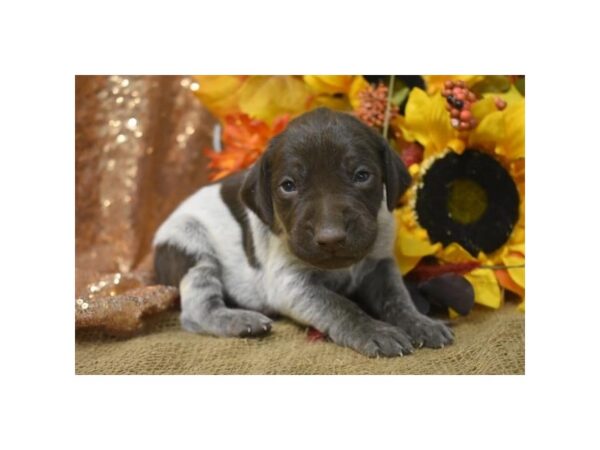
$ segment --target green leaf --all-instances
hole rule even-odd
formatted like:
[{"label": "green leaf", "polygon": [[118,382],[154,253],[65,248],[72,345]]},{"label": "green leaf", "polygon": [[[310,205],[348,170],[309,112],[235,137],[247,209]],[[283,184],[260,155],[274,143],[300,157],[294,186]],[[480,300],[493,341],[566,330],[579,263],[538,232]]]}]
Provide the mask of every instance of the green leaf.
[{"label": "green leaf", "polygon": [[410,89],[406,86],[395,92],[394,93],[391,99],[391,103],[396,106],[400,106],[406,99],[408,96]]}]

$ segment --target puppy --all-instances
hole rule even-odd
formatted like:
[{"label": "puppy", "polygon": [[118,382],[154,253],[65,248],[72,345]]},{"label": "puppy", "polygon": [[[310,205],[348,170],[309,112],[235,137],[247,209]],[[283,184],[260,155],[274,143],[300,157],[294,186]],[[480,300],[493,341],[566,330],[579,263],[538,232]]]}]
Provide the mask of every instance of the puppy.
[{"label": "puppy", "polygon": [[154,239],[156,274],[160,283],[179,286],[181,298],[181,324],[188,331],[221,336],[258,336],[270,332],[272,316],[283,315],[327,334],[334,342],[369,356],[393,356],[411,353],[415,345],[439,348],[452,342],[453,334],[446,325],[419,313],[414,306],[393,257],[395,223],[392,212],[399,198],[410,183],[410,177],[402,162],[381,136],[352,116],[322,108],[305,114],[290,122],[285,131],[272,139],[262,157],[248,170],[203,188],[182,203],[160,227]]}]

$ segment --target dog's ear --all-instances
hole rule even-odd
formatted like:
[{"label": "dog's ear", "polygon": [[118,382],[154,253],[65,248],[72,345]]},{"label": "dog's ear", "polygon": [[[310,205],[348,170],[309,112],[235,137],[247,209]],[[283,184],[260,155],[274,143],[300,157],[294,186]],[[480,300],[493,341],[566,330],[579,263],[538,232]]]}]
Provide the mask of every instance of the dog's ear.
[{"label": "dog's ear", "polygon": [[273,206],[272,202],[270,181],[271,182],[269,159],[269,153],[268,149],[254,164],[250,169],[246,176],[241,188],[241,198],[244,204],[250,209],[266,224],[272,228],[274,221]]},{"label": "dog's ear", "polygon": [[412,179],[405,165],[399,156],[388,144],[381,136],[380,138],[382,155],[384,179],[386,191],[387,204],[389,211],[393,211],[397,204],[400,198],[411,184]]}]

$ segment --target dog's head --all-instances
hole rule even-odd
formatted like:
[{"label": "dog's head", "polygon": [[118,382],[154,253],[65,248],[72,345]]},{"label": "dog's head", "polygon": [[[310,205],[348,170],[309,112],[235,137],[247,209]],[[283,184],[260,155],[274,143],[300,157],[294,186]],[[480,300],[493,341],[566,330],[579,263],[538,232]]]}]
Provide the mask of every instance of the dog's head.
[{"label": "dog's head", "polygon": [[285,240],[291,252],[304,261],[319,268],[328,269],[347,267],[357,262],[367,254],[376,240],[378,229],[377,215],[382,206],[385,189],[386,206],[391,212],[410,182],[410,177],[403,163],[382,137],[357,119],[347,114],[319,108],[292,120],[284,132],[272,139],[267,150],[249,171],[242,187],[242,200],[260,219]]}]

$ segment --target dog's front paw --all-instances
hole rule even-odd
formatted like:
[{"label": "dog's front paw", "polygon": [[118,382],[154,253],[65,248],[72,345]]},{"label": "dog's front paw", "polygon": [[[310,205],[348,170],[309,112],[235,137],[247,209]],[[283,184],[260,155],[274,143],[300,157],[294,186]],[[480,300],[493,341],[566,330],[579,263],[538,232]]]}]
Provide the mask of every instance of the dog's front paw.
[{"label": "dog's front paw", "polygon": [[272,321],[267,317],[257,312],[237,309],[220,308],[204,316],[196,317],[191,317],[183,313],[181,316],[181,323],[184,329],[193,332],[228,337],[258,337],[270,333]]},{"label": "dog's front paw", "polygon": [[386,323],[374,320],[369,321],[356,326],[339,331],[330,336],[333,341],[338,344],[344,346],[349,347],[369,357],[383,356],[387,357],[408,355],[414,351],[410,338],[402,329]]},{"label": "dog's front paw", "polygon": [[431,348],[441,348],[452,343],[454,339],[454,334],[450,328],[442,322],[438,320],[432,319],[426,316],[421,316],[408,323],[405,323],[403,327],[411,338],[413,344],[419,348],[423,346]]}]

